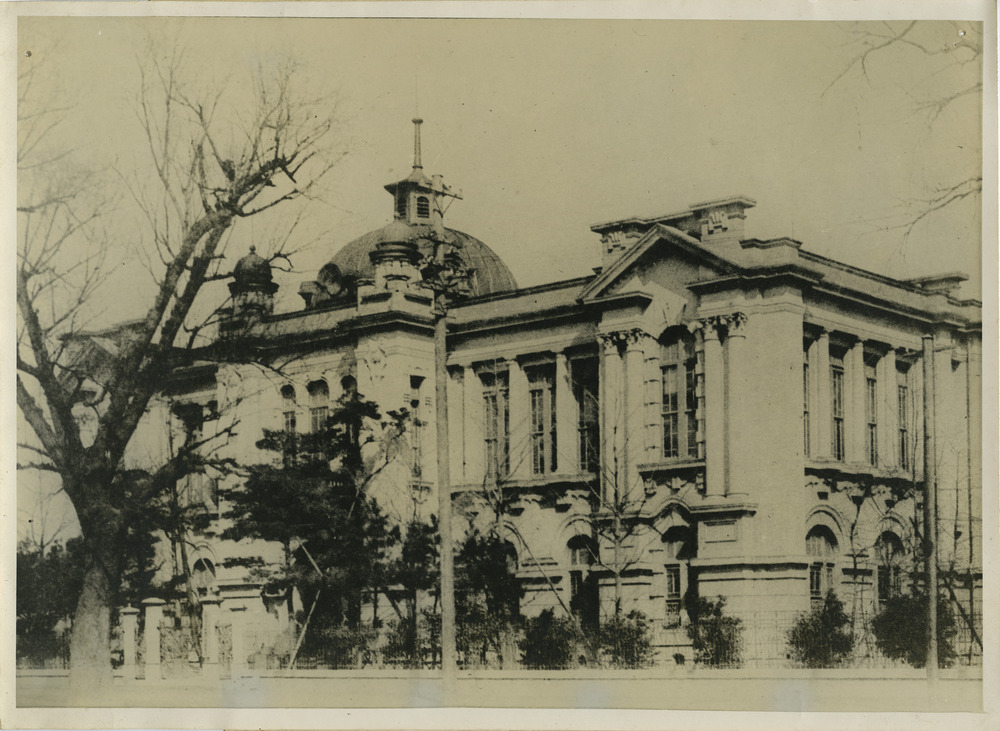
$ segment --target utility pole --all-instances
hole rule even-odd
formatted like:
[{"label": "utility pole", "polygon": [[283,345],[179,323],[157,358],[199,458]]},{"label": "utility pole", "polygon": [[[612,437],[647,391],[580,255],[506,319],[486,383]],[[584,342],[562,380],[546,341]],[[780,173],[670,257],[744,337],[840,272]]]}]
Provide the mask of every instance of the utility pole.
[{"label": "utility pole", "polygon": [[[457,673],[456,620],[454,593],[454,564],[453,551],[448,410],[447,331],[447,310],[449,301],[467,292],[468,272],[455,252],[456,243],[449,242],[443,223],[445,199],[460,199],[461,195],[445,186],[440,175],[434,175],[432,181],[432,230],[433,252],[421,265],[424,286],[433,290],[435,384],[438,510],[439,514],[441,593],[441,641],[442,671],[446,693],[452,688]],[[418,117],[412,121],[416,127],[415,152],[419,161],[419,128],[422,121]]]},{"label": "utility pole", "polygon": [[927,645],[926,664],[928,681],[934,681],[938,678],[937,595],[938,582],[937,561],[937,499],[936,480],[935,395],[934,375],[935,340],[933,335],[926,335],[922,337],[923,353],[923,415],[924,437],[924,522],[928,609]]}]

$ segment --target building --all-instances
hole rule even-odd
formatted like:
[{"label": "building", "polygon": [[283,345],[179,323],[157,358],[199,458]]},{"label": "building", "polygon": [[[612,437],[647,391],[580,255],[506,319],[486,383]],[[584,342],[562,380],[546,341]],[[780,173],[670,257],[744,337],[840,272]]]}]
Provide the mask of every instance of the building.
[{"label": "building", "polygon": [[[442,226],[440,199],[450,193],[439,177],[427,177],[421,165],[418,121],[413,173],[385,188],[392,195],[392,222],[343,246],[300,292],[304,306],[297,311],[273,313],[274,284],[267,262],[252,251],[238,263],[231,285],[232,310],[218,337],[233,343],[245,338],[264,362],[284,364],[280,373],[231,363],[189,369],[149,423],[164,424],[168,400],[203,405],[244,425],[226,447],[235,460],[254,460],[260,428],[312,430],[345,388],[354,388],[385,407],[408,404],[419,415],[406,453],[371,491],[400,521],[411,511],[434,512],[437,485],[432,293],[421,284],[421,267],[442,235],[469,273],[465,292],[447,312],[448,428],[455,536],[492,516],[486,497],[499,491],[511,499],[502,517],[522,587],[521,613],[567,609],[590,623],[621,609],[639,609],[653,620],[661,659],[691,658],[684,596],[725,597],[727,614],[742,619],[745,663],[783,663],[788,627],[832,589],[856,616],[871,616],[918,568],[926,472],[936,472],[939,564],[962,616],[981,617],[981,305],[955,296],[960,273],[899,281],[813,254],[796,239],[748,239],[743,228],[755,201],[742,195],[703,202],[654,218],[625,218],[590,227],[600,240],[600,265],[592,276],[521,289],[499,256],[477,238]],[[227,557],[260,548],[220,543],[204,536],[193,564],[226,605],[270,606],[246,575],[223,567]],[[211,477],[199,489],[215,510]]]}]

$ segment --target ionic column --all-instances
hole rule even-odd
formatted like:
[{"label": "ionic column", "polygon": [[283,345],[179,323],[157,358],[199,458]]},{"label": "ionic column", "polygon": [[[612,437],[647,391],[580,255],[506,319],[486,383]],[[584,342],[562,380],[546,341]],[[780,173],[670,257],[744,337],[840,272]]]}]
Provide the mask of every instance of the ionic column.
[{"label": "ionic column", "polygon": [[814,459],[829,460],[831,456],[832,440],[832,401],[829,332],[823,329],[810,350],[810,369],[815,383],[814,392],[816,397],[811,405],[812,413],[815,414],[813,434],[815,438],[811,451]]},{"label": "ionic column", "polygon": [[867,462],[865,451],[866,414],[865,403],[866,399],[865,386],[864,346],[862,341],[857,340],[846,354],[844,359],[845,373],[845,463],[863,463]]},{"label": "ionic column", "polygon": [[166,602],[158,598],[149,598],[142,601],[144,609],[144,654],[145,676],[146,680],[159,680],[161,676],[161,646],[160,626],[163,616],[163,607]]},{"label": "ionic column", "polygon": [[750,411],[749,394],[745,387],[747,368],[745,360],[745,316],[739,312],[725,318],[727,327],[726,347],[727,353],[726,382],[727,386],[726,439],[727,470],[726,481],[726,494],[737,492],[747,492],[742,483],[748,473],[742,459],[742,452],[749,448],[750,430],[752,423]]},{"label": "ionic column", "polygon": [[561,473],[578,472],[580,463],[579,446],[577,436],[578,413],[577,405],[573,396],[570,370],[567,355],[563,352],[558,352],[555,361],[555,401],[556,439],[555,452],[557,460],[557,471]]},{"label": "ionic column", "polygon": [[471,368],[466,368],[463,384],[463,427],[462,434],[464,462],[462,473],[465,484],[481,484],[484,478],[485,432],[485,417],[481,381]]},{"label": "ionic column", "polygon": [[705,321],[702,326],[704,354],[704,417],[706,473],[705,477],[706,495],[711,496],[722,496],[726,494],[725,413],[725,395],[724,362],[721,342],[716,325],[710,321]]},{"label": "ionic column", "polygon": [[137,639],[137,626],[139,610],[128,605],[120,611],[123,653],[123,676],[127,681],[136,679]]},{"label": "ionic column", "polygon": [[600,427],[601,449],[600,468],[605,496],[612,494],[616,486],[623,487],[621,471],[624,459],[624,422],[623,418],[624,405],[622,397],[621,380],[623,371],[619,347],[620,339],[618,332],[601,335],[600,388]]}]

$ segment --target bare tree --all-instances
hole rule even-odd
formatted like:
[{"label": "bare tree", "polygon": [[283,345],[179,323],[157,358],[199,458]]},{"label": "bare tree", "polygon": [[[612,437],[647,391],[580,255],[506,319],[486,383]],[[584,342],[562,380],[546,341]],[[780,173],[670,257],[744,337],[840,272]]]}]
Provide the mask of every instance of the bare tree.
[{"label": "bare tree", "polygon": [[[51,106],[32,107],[34,73],[30,66],[19,78],[19,246],[16,279],[18,317],[16,402],[35,439],[22,438],[22,447],[36,456],[29,466],[57,473],[79,519],[87,555],[86,574],[74,621],[70,660],[75,678],[110,679],[109,642],[111,612],[125,562],[120,549],[127,512],[165,486],[177,468],[175,459],[153,471],[138,491],[124,466],[127,448],[149,405],[174,367],[184,363],[197,328],[186,324],[198,312],[196,302],[206,283],[227,276],[222,258],[225,237],[242,220],[309,195],[337,160],[326,153],[336,129],[331,106],[324,100],[306,100],[294,90],[295,69],[288,65],[258,72],[253,88],[234,86],[253,100],[245,112],[231,106],[222,93],[194,93],[181,74],[182,49],[170,54],[151,53],[140,64],[142,82],[135,111],[148,144],[153,174],[130,189],[148,224],[150,247],[141,250],[156,285],[144,316],[102,334],[100,363],[93,362],[92,334],[83,329],[91,299],[108,271],[101,256],[109,241],[100,226],[114,220],[107,198],[92,199],[92,176],[65,171],[68,152],[50,150],[45,143],[52,129],[72,112]],[[82,428],[81,410],[88,410],[92,423]]]},{"label": "bare tree", "polygon": [[[913,112],[925,116],[929,131],[942,115],[963,100],[969,99],[981,106],[983,89],[982,74],[983,37],[981,22],[936,24],[921,21],[887,22],[877,24],[860,23],[847,29],[856,52],[825,89],[824,93],[858,75],[869,87],[876,76],[887,77],[897,74],[899,83],[913,100]],[[967,198],[977,198],[982,192],[982,170],[964,172],[958,167],[958,177],[935,186],[921,200],[915,201],[911,214],[903,226],[907,237],[917,224],[938,212]],[[942,78],[954,80],[954,85],[940,82]]]}]

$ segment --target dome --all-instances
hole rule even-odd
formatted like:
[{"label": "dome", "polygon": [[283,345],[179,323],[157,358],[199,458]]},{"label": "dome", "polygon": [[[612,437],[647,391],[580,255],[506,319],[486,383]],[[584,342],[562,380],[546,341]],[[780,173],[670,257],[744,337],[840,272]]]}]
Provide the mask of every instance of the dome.
[{"label": "dome", "polygon": [[249,253],[238,261],[233,271],[233,277],[236,283],[243,284],[254,284],[264,285],[272,283],[272,274],[270,265],[268,261],[255,253],[255,246],[251,245]]},{"label": "dome", "polygon": [[[411,237],[416,238],[422,257],[432,253],[432,245],[429,238],[432,228],[428,225],[413,225],[397,220],[380,229],[367,233],[343,246],[331,260],[346,276],[354,278],[374,278],[374,267],[370,255],[380,243],[406,241],[404,229],[409,229]],[[481,241],[463,232],[453,229],[445,228],[453,242],[461,245],[456,251],[466,266],[474,270],[469,293],[475,296],[505,292],[517,289],[516,281],[508,268],[496,253]]]}]

